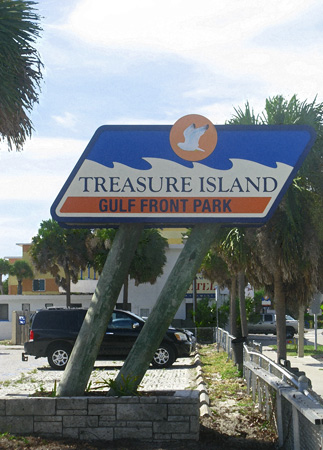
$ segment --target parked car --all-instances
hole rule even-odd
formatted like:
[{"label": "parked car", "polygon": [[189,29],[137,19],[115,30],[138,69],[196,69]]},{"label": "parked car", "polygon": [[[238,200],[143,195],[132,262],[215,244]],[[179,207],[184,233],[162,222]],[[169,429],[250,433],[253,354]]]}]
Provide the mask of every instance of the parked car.
[{"label": "parked car", "polygon": [[[51,368],[62,370],[65,368],[87,311],[86,309],[72,309],[56,308],[39,310],[32,316],[29,341],[24,344],[23,360],[27,359],[26,355],[32,355],[36,357],[47,357]],[[114,310],[100,348],[97,359],[112,360],[124,360],[130,351],[145,322],[142,318],[132,313],[121,310]],[[189,356],[195,350],[196,344],[196,339],[192,333],[170,327],[167,331],[152,360],[152,366],[161,368],[170,367],[177,358]]]},{"label": "parked car", "polygon": [[[255,323],[248,323],[248,332],[256,334],[277,334],[276,323],[276,315],[274,311],[260,314],[260,320]],[[287,337],[292,337],[298,333],[298,321],[292,317],[286,314],[286,333]]]}]

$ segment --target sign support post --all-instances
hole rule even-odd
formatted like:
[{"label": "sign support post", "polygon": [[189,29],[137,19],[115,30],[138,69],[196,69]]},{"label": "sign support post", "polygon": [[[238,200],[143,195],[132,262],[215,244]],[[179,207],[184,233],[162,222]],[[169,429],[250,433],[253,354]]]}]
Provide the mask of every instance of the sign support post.
[{"label": "sign support post", "polygon": [[[115,380],[116,384],[124,387],[124,380],[132,380],[132,389],[136,389],[139,385],[148,368],[156,350],[156,344],[161,342],[192,281],[198,270],[205,256],[215,239],[220,229],[220,224],[199,224],[194,227],[160,294],[154,307],[120,371]],[[112,389],[108,395],[115,395]]]},{"label": "sign support post", "polygon": [[84,395],[101,343],[120,292],[142,233],[143,228],[143,224],[121,224],[118,230],[107,258],[89,307],[87,314],[80,331],[68,363],[58,387],[57,396],[80,396]]}]

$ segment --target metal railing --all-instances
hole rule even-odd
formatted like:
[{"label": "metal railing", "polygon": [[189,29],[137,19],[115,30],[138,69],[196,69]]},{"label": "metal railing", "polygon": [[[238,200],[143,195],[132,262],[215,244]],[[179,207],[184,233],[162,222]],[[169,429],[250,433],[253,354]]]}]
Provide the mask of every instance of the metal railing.
[{"label": "metal railing", "polygon": [[[276,363],[262,353],[261,344],[252,341],[252,345],[243,344],[243,375],[247,385],[247,390],[252,396],[254,402],[258,404],[259,410],[265,414],[268,420],[275,420],[278,436],[279,448],[299,450],[318,450],[323,448],[323,402],[309,387],[308,380],[305,376],[298,377],[282,366]],[[236,356],[231,342],[236,338],[224,330],[219,329],[217,342],[227,353],[229,358],[234,360]]]},{"label": "metal railing", "polygon": [[203,344],[209,344],[214,343],[218,340],[216,339],[217,333],[217,328],[215,327],[185,327],[185,330],[188,330],[192,332],[196,338],[198,343]]}]

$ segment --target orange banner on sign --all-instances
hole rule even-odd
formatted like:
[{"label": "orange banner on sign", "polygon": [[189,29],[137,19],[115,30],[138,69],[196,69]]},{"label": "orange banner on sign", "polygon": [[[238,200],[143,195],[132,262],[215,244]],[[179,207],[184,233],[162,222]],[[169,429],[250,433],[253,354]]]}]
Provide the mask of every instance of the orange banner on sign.
[{"label": "orange banner on sign", "polygon": [[183,197],[122,197],[68,197],[60,210],[61,213],[70,214],[76,213],[93,214],[93,213],[100,214],[159,214],[163,213],[174,214],[228,214],[247,213],[259,214],[263,213],[268,204],[271,199],[270,197]]}]

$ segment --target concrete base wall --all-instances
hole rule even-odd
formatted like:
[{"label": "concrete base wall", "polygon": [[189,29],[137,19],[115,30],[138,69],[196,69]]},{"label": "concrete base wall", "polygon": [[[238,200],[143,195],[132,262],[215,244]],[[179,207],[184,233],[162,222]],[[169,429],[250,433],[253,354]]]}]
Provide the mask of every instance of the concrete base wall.
[{"label": "concrete base wall", "polygon": [[13,434],[28,435],[32,434],[45,437],[73,438],[83,440],[95,440],[138,439],[148,441],[185,440],[199,440],[199,391],[176,391],[171,395],[158,395],[131,397],[96,397],[54,398],[35,398],[35,397],[0,399],[0,432],[9,432]]}]

